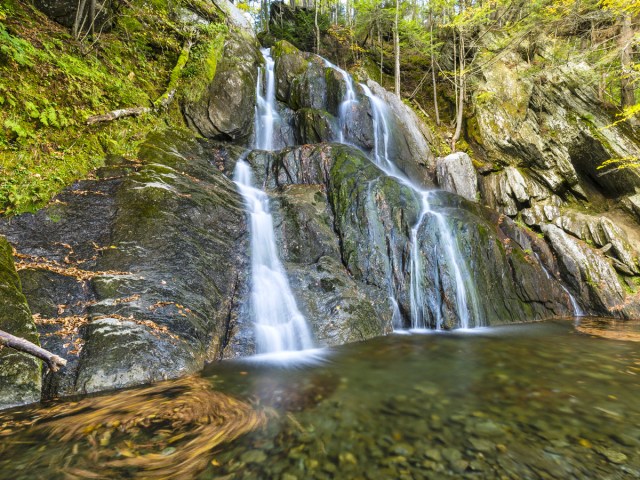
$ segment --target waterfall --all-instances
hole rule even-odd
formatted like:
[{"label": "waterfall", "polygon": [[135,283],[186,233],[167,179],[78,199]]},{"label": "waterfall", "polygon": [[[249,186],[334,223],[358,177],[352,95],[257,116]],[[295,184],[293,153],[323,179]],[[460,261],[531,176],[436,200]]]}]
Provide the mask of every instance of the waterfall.
[{"label": "waterfall", "polygon": [[[365,85],[361,86],[371,105],[374,143],[371,155],[373,162],[388,175],[394,177],[413,191],[421,202],[421,213],[411,232],[410,275],[411,324],[413,328],[442,327],[444,300],[441,285],[440,270],[445,267],[451,275],[455,297],[455,310],[462,328],[482,325],[475,292],[465,263],[458,249],[455,239],[444,215],[431,207],[429,196],[438,193],[423,190],[414,184],[393,162],[390,147],[392,133],[389,122],[387,105]],[[252,310],[256,327],[259,353],[301,349],[311,347],[311,338],[304,318],[298,309],[282,265],[278,257],[273,228],[273,220],[269,210],[267,195],[252,185],[250,168],[245,161],[239,161],[236,168],[236,182],[244,199],[251,218]],[[275,126],[279,120],[276,108],[274,62],[268,49],[261,49],[266,67],[260,69],[256,88],[255,149],[273,150]],[[443,265],[436,265],[432,274],[436,287],[430,298],[425,298],[426,279],[418,241],[420,228],[427,219],[433,220],[439,242],[436,248],[442,255]],[[359,104],[351,75],[325,59],[325,65],[339,72],[345,83],[346,89],[339,107],[339,142],[345,144],[353,107]],[[398,326],[400,314],[389,270],[389,297],[394,309],[394,325]]]},{"label": "waterfall", "polygon": [[311,336],[304,317],[299,311],[282,264],[278,255],[273,226],[273,218],[269,209],[269,199],[266,193],[252,185],[251,167],[243,160],[239,160],[236,165],[234,179],[245,202],[250,218],[251,272],[251,306],[256,332],[256,348],[258,353],[269,353],[307,349],[312,347]]},{"label": "waterfall", "polygon": [[359,103],[356,96],[352,77],[343,69],[333,64],[324,58],[325,65],[339,72],[346,84],[346,90],[340,105],[338,113],[339,131],[339,143],[346,143],[346,135],[345,135],[350,118],[350,114],[353,107]]},{"label": "waterfall", "polygon": [[270,54],[270,49],[260,49],[266,64],[265,76],[266,89],[262,86],[263,77],[262,67],[258,67],[258,79],[256,89],[255,125],[255,148],[262,150],[273,150],[274,125],[280,120],[276,109],[274,61]]},{"label": "waterfall", "polygon": [[[428,328],[428,313],[424,292],[425,280],[418,240],[419,229],[426,218],[433,217],[441,238],[438,248],[442,250],[447,265],[451,271],[455,286],[455,297],[457,314],[461,328],[483,325],[473,284],[468,287],[465,280],[470,278],[465,262],[459,251],[453,235],[444,215],[431,207],[429,197],[437,192],[423,190],[413,183],[393,162],[389,153],[390,130],[387,118],[387,109],[385,103],[371,92],[367,85],[360,84],[370,102],[373,116],[374,144],[372,159],[387,175],[394,177],[413,190],[421,201],[421,211],[418,219],[411,232],[410,298],[412,328]],[[435,298],[431,299],[431,310],[435,317],[435,325],[438,329],[443,327],[442,312],[443,301],[438,266],[433,271],[433,280],[437,283],[434,292]]]},{"label": "waterfall", "polygon": [[[575,298],[566,287],[560,282],[558,282],[563,290],[568,296],[572,305],[573,313],[575,317],[579,317],[586,316],[585,312],[581,308]],[[539,264],[545,273],[546,277],[549,279],[553,278],[549,271],[544,265],[537,253],[533,252],[533,254],[537,260]]]},{"label": "waterfall", "polygon": [[[241,158],[235,166],[234,180],[245,203],[250,219],[251,279],[251,310],[256,332],[256,353],[274,353],[310,349],[312,345],[311,335],[305,319],[299,310],[284,269],[278,255],[273,223],[273,217],[270,212],[268,195],[253,185],[251,166]],[[274,62],[270,55],[269,49],[262,49],[266,65],[265,79],[266,87],[263,93],[262,80],[262,69],[259,69],[256,95],[255,122],[255,148],[265,150],[273,150],[274,126],[279,117],[276,111]]]}]

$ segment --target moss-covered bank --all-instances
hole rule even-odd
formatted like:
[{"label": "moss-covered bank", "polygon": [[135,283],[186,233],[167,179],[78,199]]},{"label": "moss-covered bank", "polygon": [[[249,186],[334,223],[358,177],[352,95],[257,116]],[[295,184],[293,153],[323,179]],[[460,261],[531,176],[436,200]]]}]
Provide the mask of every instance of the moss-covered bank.
[{"label": "moss-covered bank", "polygon": [[[6,0],[0,7],[0,212],[11,214],[34,210],[46,203],[53,195],[102,164],[106,154],[116,154],[133,157],[139,144],[149,132],[184,123],[177,102],[173,102],[168,110],[90,126],[85,125],[88,117],[117,109],[141,106],[150,107],[165,91],[168,85],[178,85],[177,97],[194,95],[194,89],[213,76],[217,57],[226,31],[225,18],[214,3],[197,0],[182,0],[177,2],[132,0],[121,5],[113,19],[113,29],[101,32],[93,39],[75,40],[69,29],[50,20],[28,2],[20,0]],[[172,78],[171,73],[186,44],[192,44],[190,55],[178,78]]]}]

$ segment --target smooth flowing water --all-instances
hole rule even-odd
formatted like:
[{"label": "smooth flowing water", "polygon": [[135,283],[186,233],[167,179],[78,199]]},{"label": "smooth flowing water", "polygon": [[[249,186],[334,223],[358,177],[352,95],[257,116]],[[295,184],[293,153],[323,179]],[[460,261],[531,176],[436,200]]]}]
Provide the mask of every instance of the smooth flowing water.
[{"label": "smooth flowing water", "polygon": [[[0,477],[15,480],[85,478],[308,479],[433,479],[437,478],[530,479],[640,478],[640,323],[585,320],[577,327],[567,321],[412,335],[394,335],[325,350],[316,362],[290,368],[246,359],[214,364],[200,376],[166,382],[154,386],[0,413]],[[238,433],[248,429],[253,431],[236,439]]]},{"label": "smooth flowing water", "polygon": [[[573,312],[575,317],[582,317],[587,315],[582,309],[575,298],[567,288],[561,282],[561,287],[568,296],[570,300],[572,306]],[[544,264],[537,253],[533,252],[533,254],[537,260],[539,264],[545,273],[546,277],[551,280],[552,276]]]},{"label": "smooth flowing water", "polygon": [[[279,118],[276,107],[274,61],[270,54],[270,49],[260,49],[265,61],[266,68],[263,75],[262,68],[258,68],[258,79],[256,89],[255,128],[255,148],[262,150],[272,150],[274,143],[274,136],[275,126]],[[267,87],[263,87],[263,76]]]},{"label": "smooth flowing water", "polygon": [[356,95],[352,77],[343,69],[332,63],[326,59],[324,59],[326,66],[339,72],[345,82],[346,88],[344,96],[339,107],[338,117],[339,127],[339,143],[346,143],[346,134],[351,116],[351,111],[359,102]]},{"label": "smooth flowing water", "polygon": [[463,328],[482,326],[483,322],[478,305],[478,299],[464,259],[459,251],[453,234],[444,215],[431,207],[429,199],[431,195],[437,195],[437,191],[423,190],[410,180],[396,165],[390,155],[389,141],[391,135],[388,120],[388,110],[383,100],[373,94],[368,86],[360,84],[370,102],[373,115],[374,144],[372,159],[387,175],[395,177],[412,189],[421,201],[421,210],[418,220],[411,230],[411,261],[410,268],[411,278],[410,291],[411,313],[411,326],[415,329],[420,329],[434,327],[439,330],[443,325],[442,312],[444,299],[440,282],[440,274],[438,266],[430,273],[435,286],[430,296],[425,295],[425,274],[419,244],[419,231],[427,217],[433,217],[439,232],[439,251],[443,256],[443,260],[453,279],[456,310],[459,326]]},{"label": "smooth flowing water", "polygon": [[269,199],[266,193],[253,186],[251,167],[243,159],[236,163],[234,179],[245,202],[250,219],[251,271],[251,310],[256,330],[256,349],[258,353],[272,353],[312,348],[311,336],[304,317],[298,309],[283,266],[279,258],[274,234],[273,219],[269,207]]},{"label": "smooth flowing water", "polygon": [[[305,319],[298,308],[284,268],[279,258],[274,230],[273,217],[270,211],[268,194],[253,185],[251,166],[244,159],[240,159],[235,166],[234,180],[245,202],[250,221],[251,269],[251,311],[256,333],[256,353],[261,354],[269,354],[296,351],[309,349],[313,346],[310,332]],[[274,145],[274,132],[278,116],[276,107],[274,62],[268,49],[261,49],[266,64],[265,77],[266,89],[262,85],[262,71],[259,69],[256,96],[255,135],[255,149],[272,150]]]}]

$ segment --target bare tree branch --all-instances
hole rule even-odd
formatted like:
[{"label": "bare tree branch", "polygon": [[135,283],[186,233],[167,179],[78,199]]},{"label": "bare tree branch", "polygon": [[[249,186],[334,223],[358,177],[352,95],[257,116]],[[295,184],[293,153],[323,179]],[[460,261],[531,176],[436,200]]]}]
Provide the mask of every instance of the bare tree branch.
[{"label": "bare tree branch", "polygon": [[42,348],[27,340],[10,334],[0,330],[0,346],[5,346],[29,354],[45,361],[52,372],[58,371],[60,367],[65,366],[67,362],[66,360]]}]

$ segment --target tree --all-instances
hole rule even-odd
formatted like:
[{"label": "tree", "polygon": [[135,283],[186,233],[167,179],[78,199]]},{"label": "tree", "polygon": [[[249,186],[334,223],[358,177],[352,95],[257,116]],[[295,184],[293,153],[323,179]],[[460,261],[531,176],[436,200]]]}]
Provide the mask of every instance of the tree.
[{"label": "tree", "polygon": [[395,8],[394,35],[394,72],[395,90],[395,94],[399,97],[401,96],[401,92],[400,87],[401,87],[400,70],[400,46],[399,29],[399,25],[400,5],[399,0],[396,0]]},{"label": "tree", "polygon": [[635,79],[633,78],[634,66],[632,55],[633,52],[635,32],[632,26],[632,18],[630,12],[624,12],[622,16],[620,37],[619,37],[621,69],[620,76],[620,105],[623,110],[633,107],[636,103],[635,86]]}]

